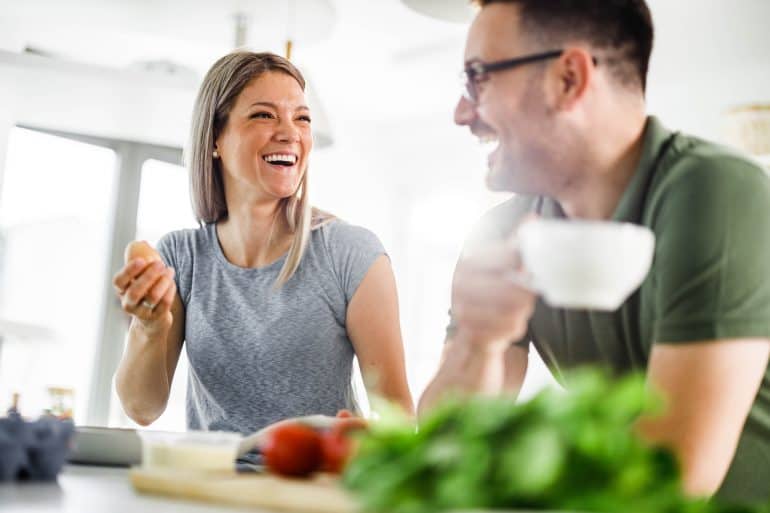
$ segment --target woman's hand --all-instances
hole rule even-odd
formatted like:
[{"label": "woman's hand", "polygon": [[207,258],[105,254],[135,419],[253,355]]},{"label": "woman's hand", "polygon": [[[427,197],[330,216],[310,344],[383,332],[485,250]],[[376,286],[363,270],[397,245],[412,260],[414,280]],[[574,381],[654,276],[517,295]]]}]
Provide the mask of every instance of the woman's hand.
[{"label": "woman's hand", "polygon": [[244,438],[241,443],[239,453],[243,454],[256,447],[262,446],[271,433],[277,429],[285,426],[299,423],[319,431],[330,431],[335,429],[345,431],[354,431],[358,429],[364,429],[368,428],[368,422],[365,418],[353,415],[349,410],[339,410],[335,417],[324,415],[312,415],[288,418],[275,422],[264,427],[255,433]]},{"label": "woman's hand", "polygon": [[134,241],[126,247],[124,267],[114,275],[113,282],[123,310],[132,316],[126,347],[115,377],[116,388],[125,412],[140,425],[147,426],[155,420],[165,411],[172,381],[184,340],[184,308],[178,295],[174,279],[174,269],[165,267],[160,255],[146,241]]},{"label": "woman's hand", "polygon": [[318,471],[340,474],[357,450],[357,443],[350,437],[351,433],[368,427],[367,420],[357,417],[347,410],[340,410],[335,417],[316,415],[286,419],[272,424],[241,442],[241,453],[250,450],[255,441],[265,459],[265,466],[273,473],[295,477],[304,477]]},{"label": "woman's hand", "polygon": [[126,264],[113,278],[113,284],[120,300],[122,309],[131,315],[146,328],[150,329],[161,328],[168,329],[172,323],[171,306],[176,293],[176,286],[174,280],[174,269],[166,267],[160,259],[149,261],[143,258],[130,259]]}]

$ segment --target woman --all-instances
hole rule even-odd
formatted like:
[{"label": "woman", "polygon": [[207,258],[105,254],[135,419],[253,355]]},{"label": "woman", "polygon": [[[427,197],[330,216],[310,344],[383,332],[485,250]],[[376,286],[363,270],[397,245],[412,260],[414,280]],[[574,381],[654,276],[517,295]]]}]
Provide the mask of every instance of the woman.
[{"label": "woman", "polygon": [[352,358],[356,355],[367,387],[413,412],[412,401],[406,381],[395,284],[390,264],[379,240],[369,231],[345,223],[310,207],[307,189],[308,157],[312,146],[311,115],[304,98],[304,78],[291,63],[275,54],[238,51],[219,59],[207,73],[195,102],[189,160],[193,206],[201,228],[168,233],[158,244],[162,262],[129,261],[113,280],[125,311],[133,315],[126,350],[116,374],[117,391],[127,415],[143,426],[155,421],[165,409],[176,364],[184,341],[190,364],[187,398],[187,428],[249,433],[282,419],[309,414],[334,415],[339,409],[356,409],[351,386]]}]

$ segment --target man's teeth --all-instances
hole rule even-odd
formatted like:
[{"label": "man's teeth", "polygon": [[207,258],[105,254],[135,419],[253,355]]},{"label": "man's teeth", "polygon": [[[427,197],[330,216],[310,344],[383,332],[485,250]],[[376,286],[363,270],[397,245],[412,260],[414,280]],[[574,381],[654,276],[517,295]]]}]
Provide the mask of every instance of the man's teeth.
[{"label": "man's teeth", "polygon": [[496,150],[499,141],[497,137],[492,135],[478,137],[480,146],[479,147],[484,154],[488,154]]},{"label": "man's teeth", "polygon": [[493,143],[495,143],[499,140],[496,136],[492,135],[487,135],[483,136],[478,136],[479,142],[483,145]]},{"label": "man's teeth", "polygon": [[268,155],[263,157],[265,161],[271,163],[275,162],[285,163],[292,165],[296,163],[297,159],[296,155],[286,154],[274,154]]}]

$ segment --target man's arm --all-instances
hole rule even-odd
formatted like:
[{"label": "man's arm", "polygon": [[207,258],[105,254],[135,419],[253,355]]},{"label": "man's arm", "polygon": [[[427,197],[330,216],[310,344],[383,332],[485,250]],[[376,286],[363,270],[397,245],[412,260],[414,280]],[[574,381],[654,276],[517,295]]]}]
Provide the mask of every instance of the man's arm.
[{"label": "man's arm", "polygon": [[745,422],[767,368],[770,351],[770,339],[735,339],[672,344],[658,343],[653,347],[648,368],[648,381],[663,397],[667,409],[662,417],[641,419],[638,426],[641,435],[649,441],[669,445],[678,457],[682,466],[684,487],[687,493],[698,496],[710,496],[716,492],[724,479],[733,457]]},{"label": "man's arm", "polygon": [[506,350],[505,346],[484,344],[476,346],[465,337],[455,337],[446,342],[442,355],[441,362],[438,372],[426,388],[419,401],[418,410],[419,415],[423,415],[442,400],[442,398],[453,395],[470,395],[474,394],[493,395],[507,393],[517,396],[525,378],[528,362],[528,351],[517,345],[510,345]]},{"label": "man's arm", "polygon": [[527,372],[529,351],[528,347],[523,347],[515,343],[509,347],[505,354],[505,374],[503,386],[503,392],[517,398],[523,385]]},{"label": "man's arm", "polygon": [[421,397],[417,411],[422,415],[448,394],[499,394],[505,389],[519,389],[523,380],[527,363],[527,349],[511,345],[511,341],[522,339],[526,333],[528,321],[534,311],[535,297],[532,293],[520,287],[508,277],[519,265],[517,252],[511,245],[500,242],[492,244],[464,256],[458,263],[453,281],[452,296],[452,316],[456,329],[446,342],[438,372]]}]

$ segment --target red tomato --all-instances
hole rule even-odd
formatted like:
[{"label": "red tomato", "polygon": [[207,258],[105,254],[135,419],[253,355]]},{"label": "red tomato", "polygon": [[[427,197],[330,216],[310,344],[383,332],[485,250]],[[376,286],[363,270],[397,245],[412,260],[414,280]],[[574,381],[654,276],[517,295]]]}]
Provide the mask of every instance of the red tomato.
[{"label": "red tomato", "polygon": [[351,448],[351,443],[344,433],[342,433],[335,429],[324,432],[321,438],[322,456],[323,463],[322,468],[323,471],[340,474],[350,456]]},{"label": "red tomato", "polygon": [[325,432],[321,435],[322,461],[322,470],[333,473],[341,474],[345,466],[355,450],[354,444],[348,434],[349,432],[366,428],[367,424],[365,420],[360,418],[338,413],[338,417],[342,419],[330,429]]},{"label": "red tomato", "polygon": [[267,434],[261,449],[268,470],[281,475],[299,477],[308,475],[319,469],[321,464],[322,452],[321,436],[310,427],[297,423],[291,423],[276,427]]}]

